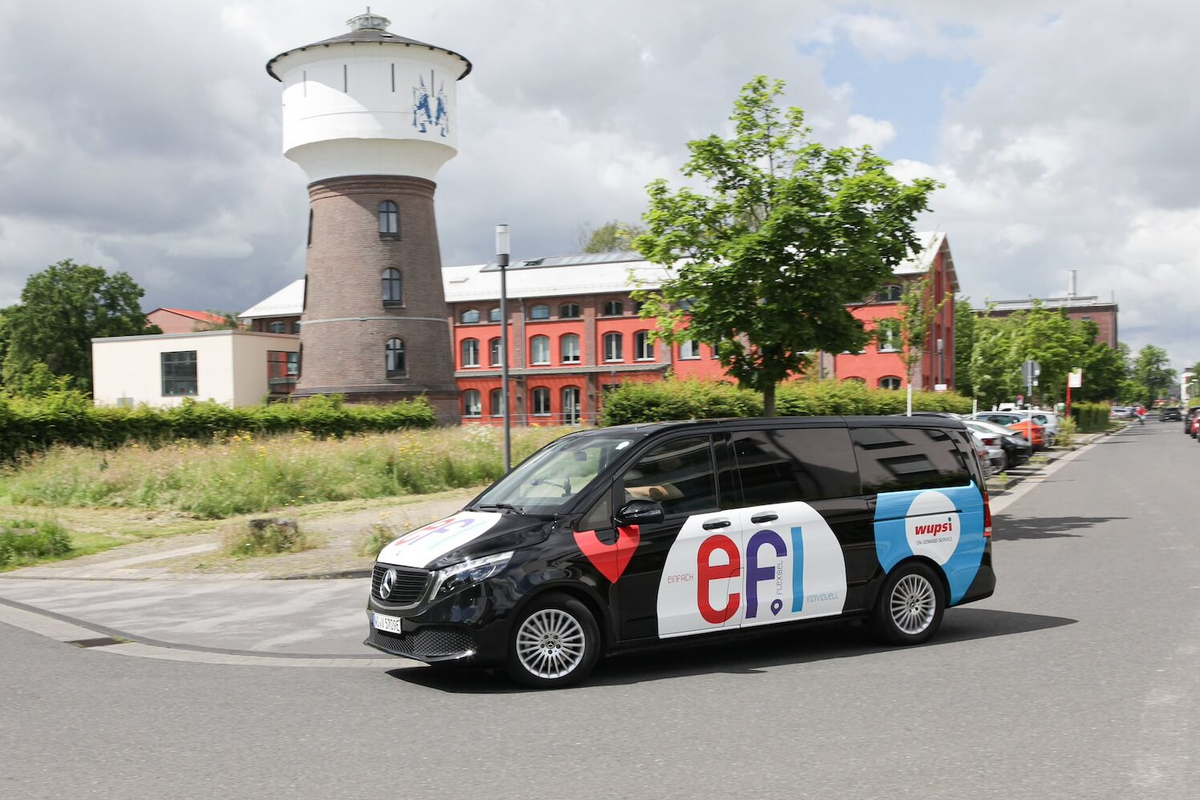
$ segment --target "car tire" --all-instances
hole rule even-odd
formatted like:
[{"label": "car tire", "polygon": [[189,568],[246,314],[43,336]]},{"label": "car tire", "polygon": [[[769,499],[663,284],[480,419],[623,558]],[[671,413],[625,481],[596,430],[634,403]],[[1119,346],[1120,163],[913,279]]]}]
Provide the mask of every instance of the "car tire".
[{"label": "car tire", "polygon": [[942,582],[929,565],[918,561],[909,561],[898,566],[886,578],[872,614],[872,623],[876,636],[887,644],[904,646],[920,644],[930,639],[939,628],[945,609],[945,592]]},{"label": "car tire", "polygon": [[572,596],[556,593],[548,593],[533,600],[514,622],[510,633],[507,671],[514,680],[527,687],[538,689],[562,688],[585,680],[599,659],[601,638],[596,620],[585,604]]}]

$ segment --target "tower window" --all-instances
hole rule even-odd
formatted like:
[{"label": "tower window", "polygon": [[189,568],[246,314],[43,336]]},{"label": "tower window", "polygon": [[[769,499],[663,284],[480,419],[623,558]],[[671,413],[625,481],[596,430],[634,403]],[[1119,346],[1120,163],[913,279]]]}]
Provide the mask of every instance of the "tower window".
[{"label": "tower window", "polygon": [[348,93],[348,65],[344,64],[343,67],[343,91]]},{"label": "tower window", "polygon": [[379,233],[385,235],[399,235],[399,220],[398,207],[396,203],[390,200],[385,200],[379,204]]},{"label": "tower window", "polygon": [[389,268],[384,271],[382,275],[382,298],[385,305],[402,305],[403,301],[402,284],[402,277],[399,271],[393,268]]},{"label": "tower window", "polygon": [[405,349],[403,340],[398,338],[393,338],[388,340],[385,347],[386,365],[386,369],[387,377],[403,377],[406,373]]},{"label": "tower window", "polygon": [[308,223],[307,240],[307,245],[311,247],[313,239],[313,231],[314,211],[310,207],[310,214]]}]

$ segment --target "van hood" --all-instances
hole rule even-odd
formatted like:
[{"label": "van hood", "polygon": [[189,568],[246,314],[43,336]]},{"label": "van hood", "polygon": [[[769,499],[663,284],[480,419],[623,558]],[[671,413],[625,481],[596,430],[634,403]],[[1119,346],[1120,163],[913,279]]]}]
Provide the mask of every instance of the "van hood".
[{"label": "van hood", "polygon": [[437,569],[474,557],[525,547],[543,541],[549,534],[549,518],[516,513],[462,511],[404,534],[383,548],[376,560],[390,565]]}]

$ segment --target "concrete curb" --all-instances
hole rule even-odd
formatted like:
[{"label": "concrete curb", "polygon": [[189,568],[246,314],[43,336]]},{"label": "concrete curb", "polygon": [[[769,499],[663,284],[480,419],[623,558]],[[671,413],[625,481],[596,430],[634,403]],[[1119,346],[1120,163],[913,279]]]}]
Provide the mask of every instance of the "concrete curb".
[{"label": "concrete curb", "polygon": [[[85,648],[91,651],[154,659],[208,664],[322,668],[376,668],[389,669],[418,666],[419,662],[397,657],[366,654],[362,655],[333,655],[278,653],[215,648],[166,642],[125,632],[0,597],[0,622],[67,644]],[[112,643],[99,643],[105,639]]]}]

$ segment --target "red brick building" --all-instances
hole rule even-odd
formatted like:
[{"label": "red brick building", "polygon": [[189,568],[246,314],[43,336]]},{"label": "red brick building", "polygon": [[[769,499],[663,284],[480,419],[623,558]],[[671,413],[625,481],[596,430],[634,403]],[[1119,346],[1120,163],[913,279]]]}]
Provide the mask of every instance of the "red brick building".
[{"label": "red brick building", "polygon": [[148,323],[159,327],[164,334],[188,333],[213,329],[224,325],[225,319],[220,315],[205,311],[170,308],[158,308],[146,314]]},{"label": "red brick building", "polygon": [[[599,415],[607,389],[625,382],[663,380],[669,373],[682,378],[726,379],[724,372],[709,345],[688,343],[670,346],[649,339],[655,321],[640,319],[631,291],[656,287],[667,274],[662,267],[643,261],[638,253],[624,252],[532,259],[514,262],[507,270],[512,417],[517,424],[552,424],[590,422]],[[443,268],[442,273],[453,351],[454,380],[461,394],[461,416],[468,421],[497,422],[501,418],[500,275],[494,264]],[[913,385],[928,388],[953,384],[954,342],[953,298],[959,287],[945,234],[920,234],[926,249],[896,269],[896,280],[876,297],[853,307],[853,312],[871,331],[898,315],[903,284],[930,274],[936,302],[947,299],[931,330]],[[909,384],[898,349],[870,343],[861,354],[820,354],[816,367],[819,377],[860,380],[874,387],[901,388]],[[300,318],[304,300],[304,280],[297,281],[241,315],[255,330],[272,331],[272,325],[289,325]]]}]

